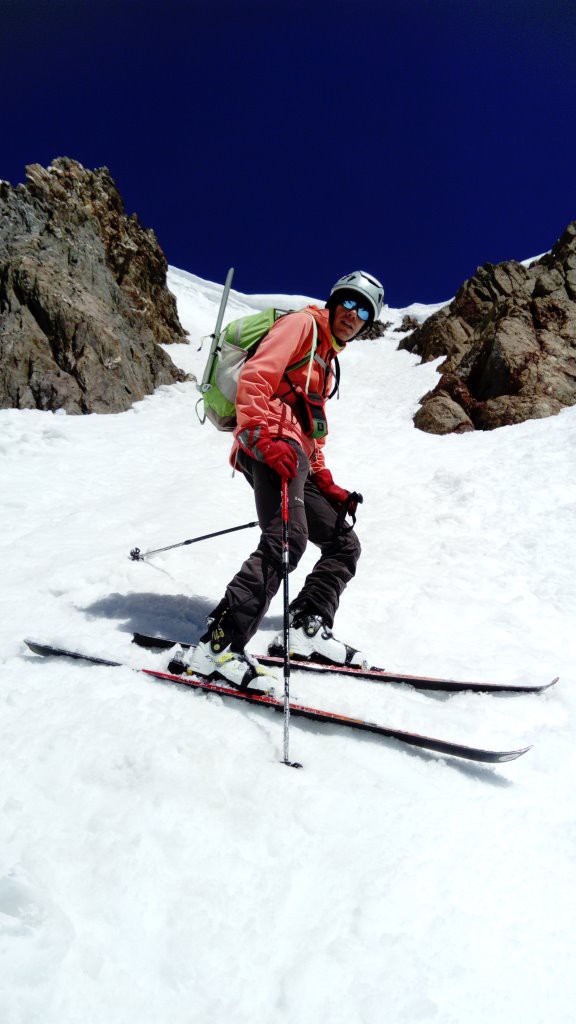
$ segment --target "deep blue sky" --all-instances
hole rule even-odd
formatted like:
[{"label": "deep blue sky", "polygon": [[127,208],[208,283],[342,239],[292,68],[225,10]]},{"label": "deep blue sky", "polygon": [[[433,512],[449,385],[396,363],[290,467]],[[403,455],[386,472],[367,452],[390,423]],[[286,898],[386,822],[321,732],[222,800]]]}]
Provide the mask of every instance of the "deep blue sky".
[{"label": "deep blue sky", "polygon": [[339,274],[361,267],[382,277],[390,305],[447,300],[481,262],[526,258],[548,249],[576,213],[576,0],[267,0],[156,0],[0,0],[1,92],[0,177],[16,184],[24,179],[24,165],[67,154],[91,168],[107,165],[123,194],[128,212],[137,211],[144,225],[154,228],[170,263],[220,282],[231,264],[236,267],[235,287],[246,292],[293,292],[323,296]]}]

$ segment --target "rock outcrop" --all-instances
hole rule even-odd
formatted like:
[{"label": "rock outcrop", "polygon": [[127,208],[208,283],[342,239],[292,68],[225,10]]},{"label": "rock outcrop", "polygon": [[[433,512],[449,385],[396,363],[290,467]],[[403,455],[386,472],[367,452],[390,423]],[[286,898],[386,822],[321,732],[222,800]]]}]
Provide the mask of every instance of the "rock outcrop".
[{"label": "rock outcrop", "polygon": [[34,408],[78,413],[123,411],[160,385],[185,379],[158,343],[181,341],[186,335],[178,319],[175,300],[166,287],[167,262],[153,231],[142,228],[135,214],[127,217],[121,197],[106,167],[91,172],[69,158],[57,158],[47,170],[36,164],[27,168],[27,182],[15,188],[5,182],[0,182],[0,408]]},{"label": "rock outcrop", "polygon": [[379,319],[374,321],[368,326],[362,329],[361,337],[364,339],[376,339],[384,336],[386,332],[386,325]]},{"label": "rock outcrop", "polygon": [[496,265],[486,264],[462,286],[452,303],[435,314],[414,332],[402,340],[399,347],[419,354],[424,362],[446,356],[440,367],[441,377],[435,388],[425,396],[414,420],[416,426],[428,432],[440,434],[498,427],[558,413],[562,408],[576,404],[576,221],[570,224],[551,252],[528,266],[512,261]]}]

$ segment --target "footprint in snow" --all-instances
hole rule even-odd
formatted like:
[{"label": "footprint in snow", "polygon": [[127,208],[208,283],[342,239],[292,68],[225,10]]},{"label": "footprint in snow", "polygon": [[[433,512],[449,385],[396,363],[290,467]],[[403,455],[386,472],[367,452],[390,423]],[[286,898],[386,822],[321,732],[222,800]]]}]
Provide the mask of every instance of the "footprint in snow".
[{"label": "footprint in snow", "polygon": [[16,866],[0,878],[0,956],[3,980],[30,984],[39,983],[64,958],[74,938],[74,930],[69,920],[63,912],[42,889],[40,884],[31,878],[21,866]]}]

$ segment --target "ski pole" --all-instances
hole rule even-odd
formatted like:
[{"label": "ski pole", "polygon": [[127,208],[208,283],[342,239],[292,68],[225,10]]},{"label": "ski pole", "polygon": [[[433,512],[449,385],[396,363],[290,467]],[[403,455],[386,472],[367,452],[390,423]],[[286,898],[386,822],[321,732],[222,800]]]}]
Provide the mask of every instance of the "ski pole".
[{"label": "ski pole", "polygon": [[143,560],[150,556],[184,546],[196,543],[204,540],[245,529],[255,527],[259,525],[257,521],[253,521],[242,525],[210,533],[157,549],[152,550],[142,553],[138,547],[136,547],[130,551],[130,556],[132,560]]},{"label": "ski pole", "polygon": [[289,761],[289,732],[290,710],[290,663],[289,640],[289,543],[288,492],[288,481],[283,479],[281,495],[282,535],[283,598],[284,598],[283,619],[284,678],[284,754],[283,763],[288,766],[299,768],[303,767],[301,763]]}]

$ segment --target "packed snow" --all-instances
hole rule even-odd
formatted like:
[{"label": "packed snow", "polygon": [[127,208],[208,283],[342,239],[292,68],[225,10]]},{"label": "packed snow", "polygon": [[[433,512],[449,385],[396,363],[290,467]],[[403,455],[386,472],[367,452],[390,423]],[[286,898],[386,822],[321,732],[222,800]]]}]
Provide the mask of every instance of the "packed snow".
[{"label": "packed snow", "polygon": [[[356,1024],[573,1024],[575,1012],[574,923],[576,919],[575,706],[576,411],[491,432],[442,437],[422,434],[411,423],[420,398],[437,381],[437,367],[397,349],[404,312],[424,320],[437,306],[383,311],[390,325],[384,339],[351,343],[342,358],[341,398],[331,403],[327,461],[337,482],[365,494],[357,525],[363,548],[358,574],[343,596],[334,634],[365,651],[370,662],[399,671],[512,683],[561,681],[542,695],[426,694],[404,686],[292,675],[292,698],[402,728],[498,749],[534,745],[520,760],[492,767],[446,758],[377,737],[291,720],[290,749],[303,771],[282,765],[282,716],[147,679],[132,670],[41,659],[26,650],[23,637],[57,643],[132,666],[167,666],[168,654],[143,652],[130,643],[133,629],[193,641],[256,538],[254,529],[174,550],[141,563],[129,559],[132,547],[150,550],[254,519],[250,488],[228,466],[229,437],[198,421],[195,380],[163,388],[121,415],[78,417],[13,409],[0,412],[2,578],[0,720],[0,1021],[4,1024],[253,1024],[257,1022]],[[173,268],[169,278],[190,343],[168,347],[174,361],[200,378],[222,287]],[[248,296],[232,291],[226,319],[269,305],[302,306],[306,296]],[[282,623],[279,594],[251,648],[261,651]],[[316,557],[312,547],[290,579],[292,596]]]}]

